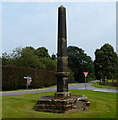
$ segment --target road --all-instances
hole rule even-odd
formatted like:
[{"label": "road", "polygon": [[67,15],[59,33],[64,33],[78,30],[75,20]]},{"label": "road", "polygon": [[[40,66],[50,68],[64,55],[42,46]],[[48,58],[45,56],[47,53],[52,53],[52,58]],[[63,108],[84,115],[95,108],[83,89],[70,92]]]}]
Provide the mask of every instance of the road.
[{"label": "road", "polygon": [[[0,96],[15,95],[25,94],[34,93],[46,92],[51,91],[56,91],[56,88],[41,88],[43,89],[29,90],[17,91],[3,92],[0,93]],[[87,90],[100,91],[107,92],[118,93],[118,90],[112,89],[100,88],[92,87],[91,84],[95,83],[93,82],[98,82],[98,80],[94,80],[96,81],[92,81],[88,83],[86,83],[86,88]],[[77,84],[71,85],[69,86],[69,90],[80,89],[85,89],[85,83],[79,83]]]}]

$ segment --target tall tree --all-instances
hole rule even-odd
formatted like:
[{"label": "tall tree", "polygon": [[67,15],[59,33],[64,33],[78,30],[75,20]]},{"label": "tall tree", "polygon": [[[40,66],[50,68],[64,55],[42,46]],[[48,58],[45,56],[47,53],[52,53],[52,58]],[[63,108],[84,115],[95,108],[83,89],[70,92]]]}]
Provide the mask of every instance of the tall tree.
[{"label": "tall tree", "polygon": [[94,79],[94,67],[93,62],[90,56],[87,56],[87,54],[83,52],[85,51],[83,50],[82,49],[75,46],[69,46],[67,50],[68,54],[68,64],[69,68],[71,68],[74,74],[74,77],[75,81],[82,82],[84,82],[84,76],[83,72],[85,71],[89,72],[89,74],[88,78],[90,81],[93,77]]},{"label": "tall tree", "polygon": [[95,74],[97,79],[101,79],[105,80],[105,78],[110,79],[116,79],[118,76],[117,77],[118,72],[117,74],[118,70],[118,57],[116,53],[114,51],[113,47],[109,44],[104,44],[101,48],[96,50],[95,53],[95,59],[94,63],[95,69]]}]

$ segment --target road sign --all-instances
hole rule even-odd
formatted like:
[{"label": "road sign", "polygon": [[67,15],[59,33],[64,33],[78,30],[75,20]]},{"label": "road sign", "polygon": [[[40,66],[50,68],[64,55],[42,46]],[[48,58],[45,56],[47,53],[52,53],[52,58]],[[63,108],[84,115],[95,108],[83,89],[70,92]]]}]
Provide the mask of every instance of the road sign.
[{"label": "road sign", "polygon": [[89,72],[83,72],[85,77],[87,77],[88,73]]},{"label": "road sign", "polygon": [[25,79],[32,79],[32,77],[28,76],[26,77],[23,78]]},{"label": "road sign", "polygon": [[85,90],[86,88],[86,78],[88,74],[88,72],[83,72],[83,73],[85,77]]},{"label": "road sign", "polygon": [[29,84],[33,81],[31,79],[27,79],[27,83]]},{"label": "road sign", "polygon": [[26,84],[28,90],[28,87],[32,81],[32,77],[28,76],[23,78],[27,80],[27,86]]}]

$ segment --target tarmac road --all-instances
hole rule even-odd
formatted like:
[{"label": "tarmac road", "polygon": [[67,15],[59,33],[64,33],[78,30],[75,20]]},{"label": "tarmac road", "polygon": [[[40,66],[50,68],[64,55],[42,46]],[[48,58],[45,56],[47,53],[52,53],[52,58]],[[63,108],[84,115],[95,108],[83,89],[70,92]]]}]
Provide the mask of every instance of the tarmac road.
[{"label": "tarmac road", "polygon": [[[34,93],[46,92],[51,91],[56,91],[56,88],[41,88],[43,89],[29,90],[17,91],[3,92],[0,93],[0,96],[13,95],[27,94]],[[107,92],[118,93],[118,90],[114,89],[101,88],[93,87],[90,85],[94,83],[94,82],[98,82],[100,80],[94,80],[96,81],[92,81],[88,83],[86,83],[86,88],[87,90],[100,91]],[[71,85],[69,86],[69,90],[78,89],[85,89],[85,83],[78,83],[74,85]]]}]

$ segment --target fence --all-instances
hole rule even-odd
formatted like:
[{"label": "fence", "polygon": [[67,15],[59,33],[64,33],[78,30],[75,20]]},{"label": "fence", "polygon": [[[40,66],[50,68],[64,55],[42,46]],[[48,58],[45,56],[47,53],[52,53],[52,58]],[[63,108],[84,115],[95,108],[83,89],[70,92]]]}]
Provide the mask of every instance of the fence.
[{"label": "fence", "polygon": [[37,88],[41,87],[48,86],[56,84],[56,80],[55,73],[54,71],[41,70],[33,68],[20,67],[12,66],[2,66],[2,90],[7,90],[22,89],[26,88],[26,82],[27,82],[25,78],[24,80],[24,76],[30,76],[32,77],[32,81],[31,84],[32,88]]}]

